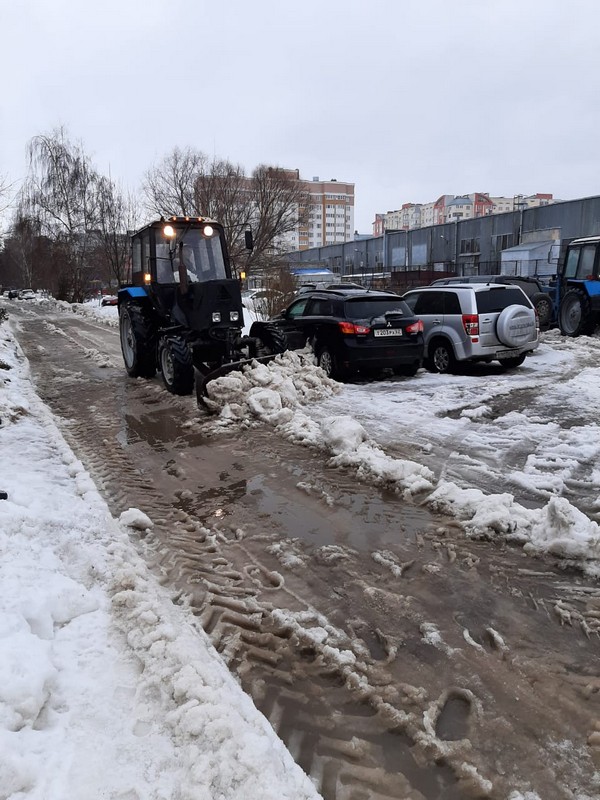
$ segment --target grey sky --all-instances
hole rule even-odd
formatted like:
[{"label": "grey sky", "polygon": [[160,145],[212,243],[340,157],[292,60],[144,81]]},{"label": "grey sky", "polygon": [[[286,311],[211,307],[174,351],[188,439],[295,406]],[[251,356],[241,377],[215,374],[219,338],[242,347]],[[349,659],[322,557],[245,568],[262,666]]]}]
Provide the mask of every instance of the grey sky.
[{"label": "grey sky", "polygon": [[499,194],[550,192],[563,199],[599,194],[598,145],[600,126],[600,4],[595,0],[364,0],[307,0],[303,2],[172,0],[168,3],[151,0],[0,0],[2,99],[0,106],[0,171],[16,181],[26,174],[26,146],[31,137],[65,124],[71,139],[81,141],[99,169],[135,189],[145,170],[174,147],[190,145],[241,164],[249,170],[261,162],[299,169],[303,178],[335,178],[356,183],[355,228],[369,234],[375,213],[398,208],[404,201],[425,202],[442,195],[482,191]]}]

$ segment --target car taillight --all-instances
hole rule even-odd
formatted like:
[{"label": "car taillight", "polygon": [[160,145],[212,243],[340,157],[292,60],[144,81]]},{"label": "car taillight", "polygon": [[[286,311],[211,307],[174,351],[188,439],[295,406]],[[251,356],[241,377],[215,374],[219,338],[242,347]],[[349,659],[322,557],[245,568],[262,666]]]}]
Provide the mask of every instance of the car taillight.
[{"label": "car taillight", "polygon": [[472,336],[479,336],[479,320],[477,314],[463,314],[462,317],[463,326],[467,335]]},{"label": "car taillight", "polygon": [[348,322],[339,322],[338,324],[339,328],[343,334],[366,334],[370,333],[370,327],[356,324]]},{"label": "car taillight", "polygon": [[422,333],[424,329],[423,321],[419,319],[416,322],[409,325],[405,329],[407,333],[412,334]]}]

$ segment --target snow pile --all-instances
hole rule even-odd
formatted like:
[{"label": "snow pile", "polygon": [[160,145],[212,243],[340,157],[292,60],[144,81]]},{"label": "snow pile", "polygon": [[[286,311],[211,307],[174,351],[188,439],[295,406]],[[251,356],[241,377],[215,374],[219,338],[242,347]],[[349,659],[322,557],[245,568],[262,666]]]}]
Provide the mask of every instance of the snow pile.
[{"label": "snow pile", "polygon": [[244,420],[249,416],[277,425],[292,420],[294,407],[313,403],[340,390],[340,385],[327,377],[323,371],[314,365],[314,358],[310,350],[286,351],[267,364],[254,362],[243,369],[212,381],[207,386],[208,396],[205,402],[214,411],[220,411],[222,419]]},{"label": "snow pile", "polygon": [[475,488],[463,489],[450,482],[441,482],[435,491],[428,497],[427,502],[432,510],[450,515],[462,521],[466,534],[478,538],[493,538],[498,536],[522,544],[527,554],[548,553],[573,563],[591,576],[600,577],[600,526],[574,507],[566,498],[552,497],[544,507],[539,509],[528,509],[516,502],[511,494],[486,494]]},{"label": "snow pile", "polygon": [[330,460],[331,465],[336,466],[353,467],[358,477],[370,479],[378,483],[389,484],[403,488],[405,497],[432,489],[434,476],[431,470],[414,462],[387,456],[383,450],[370,441],[364,428],[350,416],[324,419],[321,428],[323,440],[334,455]]},{"label": "snow pile", "polygon": [[591,562],[583,565],[586,572],[600,577],[600,526],[574,507],[564,498],[555,497],[551,499],[546,506],[535,514],[528,541],[525,546],[526,552],[547,552],[568,559],[574,559],[578,561]]},{"label": "snow pile", "polygon": [[414,462],[390,457],[370,440],[363,426],[350,416],[327,417],[318,421],[309,418],[302,408],[313,406],[319,401],[341,391],[342,386],[326,376],[322,370],[314,365],[312,352],[305,351],[287,351],[268,364],[254,363],[237,372],[210,382],[208,403],[215,410],[221,410],[219,424],[243,423],[250,424],[252,420],[265,422],[274,426],[280,434],[297,443],[322,449],[331,454],[330,466],[351,468],[361,477],[402,490],[406,496],[433,489],[433,471]]},{"label": "snow pile", "polygon": [[0,501],[0,753],[0,800],[30,800],[95,797],[170,800],[315,798],[319,796],[267,723],[236,683],[188,610],[175,605],[148,571],[128,540],[133,530],[152,526],[150,518],[133,508],[123,514],[120,526],[111,516],[80,462],[72,454],[27,380],[23,357],[5,326],[0,326],[0,443],[1,448],[0,487],[9,497]]}]

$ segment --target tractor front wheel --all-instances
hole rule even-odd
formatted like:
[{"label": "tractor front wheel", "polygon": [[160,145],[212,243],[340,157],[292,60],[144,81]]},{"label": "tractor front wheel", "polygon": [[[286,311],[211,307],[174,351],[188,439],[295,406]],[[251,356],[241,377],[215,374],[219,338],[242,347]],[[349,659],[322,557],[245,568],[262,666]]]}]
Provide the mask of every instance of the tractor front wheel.
[{"label": "tractor front wheel", "polygon": [[129,376],[150,378],[156,374],[156,355],[155,332],[152,324],[144,310],[139,306],[129,303],[120,307],[119,320],[121,347],[126,370]]},{"label": "tractor front wheel", "polygon": [[559,325],[561,333],[566,336],[575,337],[582,335],[591,335],[594,331],[597,325],[597,316],[592,312],[589,298],[585,292],[578,288],[571,288],[566,291],[560,303],[559,316]]},{"label": "tractor front wheel", "polygon": [[191,353],[186,341],[179,337],[171,337],[161,341],[159,348],[159,365],[165,387],[172,393],[178,395],[188,395],[193,392],[194,384],[194,371]]}]

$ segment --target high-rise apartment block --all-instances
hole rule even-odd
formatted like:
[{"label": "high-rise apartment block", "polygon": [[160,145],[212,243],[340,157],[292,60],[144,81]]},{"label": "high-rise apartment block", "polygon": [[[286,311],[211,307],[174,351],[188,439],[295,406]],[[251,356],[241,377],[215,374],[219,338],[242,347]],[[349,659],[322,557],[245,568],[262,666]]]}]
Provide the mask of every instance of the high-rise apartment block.
[{"label": "high-rise apartment block", "polygon": [[289,171],[295,174],[297,180],[301,182],[303,190],[309,195],[310,202],[306,224],[299,225],[296,229],[285,236],[278,245],[287,251],[299,250],[352,241],[354,233],[354,184],[331,179],[327,181],[323,181],[316,177],[309,181],[300,179],[299,170]]},{"label": "high-rise apartment block", "polygon": [[551,194],[517,195],[513,197],[495,197],[485,193],[474,193],[462,196],[443,195],[433,202],[422,204],[406,203],[398,210],[376,215],[373,225],[373,236],[383,235],[384,230],[407,230],[466,219],[547,205],[557,202]]}]

